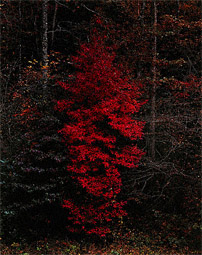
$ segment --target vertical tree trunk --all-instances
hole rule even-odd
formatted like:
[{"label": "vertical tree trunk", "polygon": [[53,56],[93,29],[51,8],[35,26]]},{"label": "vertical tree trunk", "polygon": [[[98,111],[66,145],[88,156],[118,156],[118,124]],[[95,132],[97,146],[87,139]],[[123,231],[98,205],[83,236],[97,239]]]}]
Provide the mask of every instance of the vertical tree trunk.
[{"label": "vertical tree trunk", "polygon": [[[141,9],[140,14],[140,18],[142,30],[142,38],[144,38],[144,18],[145,4],[145,0],[142,0],[142,7],[139,9]],[[141,77],[142,73],[141,70],[142,72],[142,66],[140,60],[138,63],[138,67],[137,78],[139,79]]]},{"label": "vertical tree trunk", "polygon": [[180,6],[180,2],[181,1],[177,0],[178,6],[177,16],[179,19]]},{"label": "vertical tree trunk", "polygon": [[157,33],[156,35],[157,29],[157,9],[156,0],[154,0],[154,36],[153,55],[153,66],[152,70],[153,76],[152,91],[151,110],[151,156],[152,160],[155,160],[155,145],[156,141],[155,132],[156,127],[155,123],[156,119],[156,80],[157,72],[156,68],[157,50]]},{"label": "vertical tree trunk", "polygon": [[144,18],[145,4],[145,0],[143,0],[142,3],[141,17],[142,24],[143,30],[144,33]]},{"label": "vertical tree trunk", "polygon": [[140,5],[139,0],[138,1],[138,13],[137,14],[139,19],[140,13]]},{"label": "vertical tree trunk", "polygon": [[18,77],[21,82],[22,77],[21,73],[22,75],[22,15],[21,4],[21,0],[19,0],[19,10],[18,8],[19,14],[20,24],[20,28],[19,33],[20,31],[19,40],[19,66],[18,64],[19,70],[19,77]]},{"label": "vertical tree trunk", "polygon": [[42,5],[42,12],[43,18],[42,16],[43,22],[43,30],[42,47],[42,53],[43,71],[43,75],[44,85],[43,90],[45,91],[47,85],[48,75],[48,41],[48,11],[47,6],[48,0],[43,0]]}]

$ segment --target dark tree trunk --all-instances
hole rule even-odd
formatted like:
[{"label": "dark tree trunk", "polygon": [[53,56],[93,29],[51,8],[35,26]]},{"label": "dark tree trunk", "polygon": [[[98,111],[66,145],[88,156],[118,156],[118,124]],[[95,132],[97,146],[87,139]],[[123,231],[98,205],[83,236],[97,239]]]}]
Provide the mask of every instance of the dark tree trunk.
[{"label": "dark tree trunk", "polygon": [[42,47],[42,56],[43,66],[43,70],[44,90],[46,89],[48,77],[48,43],[48,11],[47,7],[48,3],[48,0],[43,0],[42,6],[43,24],[43,30]]},{"label": "dark tree trunk", "polygon": [[23,1],[19,0],[19,7],[18,12],[19,10],[20,28],[19,43],[19,66],[18,64],[19,70],[19,75],[18,77],[21,82],[22,76],[22,13],[21,6],[22,8],[21,4],[22,2]]},{"label": "dark tree trunk", "polygon": [[152,69],[153,77],[152,93],[151,108],[151,156],[152,160],[155,160],[155,147],[156,139],[155,135],[156,123],[155,125],[156,117],[156,84],[157,72],[156,67],[157,49],[157,37],[156,33],[157,23],[157,11],[156,0],[154,0],[154,35],[153,54],[153,65]]}]

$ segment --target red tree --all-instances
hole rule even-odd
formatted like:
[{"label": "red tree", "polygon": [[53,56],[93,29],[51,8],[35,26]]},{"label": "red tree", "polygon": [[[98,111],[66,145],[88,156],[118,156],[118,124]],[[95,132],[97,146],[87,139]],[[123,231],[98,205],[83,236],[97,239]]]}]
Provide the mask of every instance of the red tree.
[{"label": "red tree", "polygon": [[81,47],[78,55],[72,58],[77,70],[74,77],[69,74],[69,82],[58,82],[68,92],[69,98],[58,101],[57,107],[59,111],[66,111],[68,118],[68,123],[59,131],[63,136],[71,158],[71,163],[66,167],[73,179],[86,193],[82,203],[72,199],[64,200],[64,206],[70,210],[70,216],[68,219],[73,221],[74,227],[68,229],[74,231],[83,231],[89,234],[96,234],[100,236],[104,236],[111,231],[106,224],[114,218],[125,216],[126,213],[122,206],[127,202],[118,202],[116,198],[121,190],[121,181],[120,170],[124,168],[135,168],[143,154],[142,150],[137,148],[136,141],[142,137],[143,122],[135,120],[134,116],[139,110],[143,102],[136,101],[140,95],[139,88],[140,84],[130,81],[128,77],[124,76],[120,66],[119,67],[114,64],[116,56],[112,47],[107,47],[103,37],[102,39],[95,30],[88,43],[84,43]]}]

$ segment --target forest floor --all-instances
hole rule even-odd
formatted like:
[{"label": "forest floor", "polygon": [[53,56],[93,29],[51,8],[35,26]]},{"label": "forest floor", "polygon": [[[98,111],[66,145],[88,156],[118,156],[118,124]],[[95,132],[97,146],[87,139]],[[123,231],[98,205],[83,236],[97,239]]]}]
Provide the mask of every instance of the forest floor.
[{"label": "forest floor", "polygon": [[121,239],[120,241],[116,240],[116,241],[109,244],[106,243],[101,245],[96,244],[92,242],[91,243],[85,242],[79,243],[81,242],[76,241],[58,240],[48,239],[37,241],[29,244],[23,243],[25,244],[14,242],[9,245],[1,244],[1,255],[15,255],[19,254],[26,255],[83,255],[87,254],[100,255],[151,255],[149,254],[162,255],[166,254],[173,255],[188,255],[193,254],[197,255],[202,254],[201,251],[194,250],[190,250],[189,247],[185,247],[181,248],[174,244],[173,247],[167,247],[161,244],[156,241],[147,240],[146,243],[142,238],[138,241],[125,240]]}]

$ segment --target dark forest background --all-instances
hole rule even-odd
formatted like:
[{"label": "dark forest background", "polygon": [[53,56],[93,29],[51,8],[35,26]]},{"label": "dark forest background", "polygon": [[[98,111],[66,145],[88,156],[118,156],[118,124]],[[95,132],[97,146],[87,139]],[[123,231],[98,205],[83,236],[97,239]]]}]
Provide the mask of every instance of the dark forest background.
[{"label": "dark forest background", "polygon": [[[54,109],[56,102],[67,96],[56,81],[68,81],[68,75],[76,72],[70,57],[76,55],[82,42],[88,42],[90,34],[95,27],[101,36],[107,34],[107,41],[116,47],[116,64],[123,64],[123,70],[130,74],[130,79],[141,82],[142,100],[148,100],[136,117],[145,123],[143,140],[138,141],[138,146],[146,152],[136,169],[128,171],[122,170],[121,175],[123,184],[120,199],[128,201],[126,208],[128,217],[113,226],[114,231],[141,231],[159,237],[159,242],[172,246],[186,246],[196,249],[200,247],[200,206],[201,188],[200,113],[201,109],[200,96],[201,58],[201,2],[176,0],[166,1],[151,0],[123,1],[67,1],[57,0],[13,1],[5,0],[0,3],[1,13],[1,129],[1,225],[2,239],[8,241],[31,240],[47,237],[62,237],[70,235],[65,228],[67,224],[67,211],[61,206],[63,199],[74,188],[66,168],[68,160],[66,148],[58,131],[64,126],[65,116]],[[96,22],[98,17],[102,20],[104,27]],[[74,238],[82,238],[75,235]]]}]

